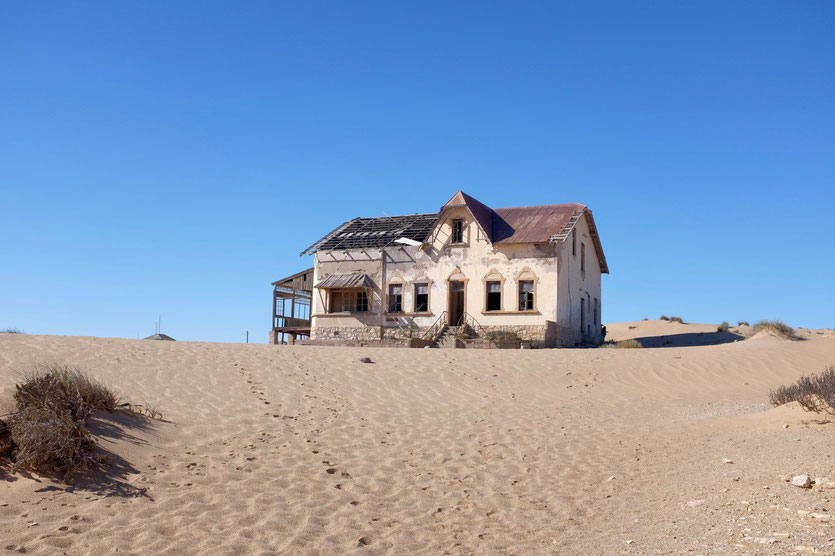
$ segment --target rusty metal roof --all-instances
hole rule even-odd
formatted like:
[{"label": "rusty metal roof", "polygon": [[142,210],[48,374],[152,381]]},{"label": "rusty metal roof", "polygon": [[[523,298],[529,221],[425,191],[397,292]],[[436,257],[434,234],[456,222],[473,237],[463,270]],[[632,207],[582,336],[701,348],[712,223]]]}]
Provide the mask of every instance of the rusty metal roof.
[{"label": "rusty metal roof", "polygon": [[547,242],[553,235],[557,234],[567,226],[574,215],[582,213],[586,207],[580,204],[572,203],[567,204],[521,207],[499,208],[493,210],[493,244],[534,243]]},{"label": "rusty metal roof", "polygon": [[372,280],[367,274],[361,273],[352,273],[348,274],[333,274],[325,278],[313,287],[322,289],[345,288],[373,288],[374,284]]},{"label": "rusty metal roof", "polygon": [[[609,272],[602,246],[591,211],[584,205],[576,203],[492,209],[460,190],[440,209],[466,207],[492,243],[496,245],[556,242],[563,242],[581,217],[586,216],[591,236],[602,272]],[[400,237],[424,243],[439,219],[440,213],[376,218],[359,218],[346,222],[303,252],[307,254],[323,251],[371,248],[381,248],[392,244]]]}]

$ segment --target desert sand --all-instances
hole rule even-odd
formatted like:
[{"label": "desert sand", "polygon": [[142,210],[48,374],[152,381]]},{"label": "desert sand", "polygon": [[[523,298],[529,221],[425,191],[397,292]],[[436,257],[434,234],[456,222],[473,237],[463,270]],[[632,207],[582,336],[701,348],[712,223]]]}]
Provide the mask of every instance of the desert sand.
[{"label": "desert sand", "polygon": [[13,475],[0,468],[0,551],[34,554],[488,554],[834,553],[835,541],[835,490],[795,488],[783,480],[788,473],[835,477],[835,422],[793,407],[770,408],[768,390],[835,363],[835,332],[802,330],[802,342],[740,331],[739,338],[703,338],[717,326],[644,321],[608,325],[609,339],[654,338],[658,349],[466,350],[418,350],[162,342],[78,337],[0,335],[0,405],[7,404],[11,386],[29,364],[53,360],[78,365],[137,403],[151,403],[163,413],[163,420],[104,414],[93,425],[108,460],[104,469],[68,486],[44,477]]}]

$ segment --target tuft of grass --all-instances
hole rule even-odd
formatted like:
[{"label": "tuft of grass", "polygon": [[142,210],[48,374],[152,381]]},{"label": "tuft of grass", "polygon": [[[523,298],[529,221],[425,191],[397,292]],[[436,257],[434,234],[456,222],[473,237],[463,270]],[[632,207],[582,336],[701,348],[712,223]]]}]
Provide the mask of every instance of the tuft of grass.
[{"label": "tuft of grass", "polygon": [[23,334],[23,332],[18,329],[12,328],[8,328],[6,329],[0,329],[0,334]]},{"label": "tuft of grass", "polygon": [[679,316],[670,316],[669,319],[670,322],[676,322],[684,324],[684,323],[681,317]]},{"label": "tuft of grass", "polygon": [[517,333],[510,331],[492,331],[485,334],[484,338],[489,341],[508,340],[514,340],[519,339]]},{"label": "tuft of grass", "polygon": [[795,329],[791,327],[784,322],[777,320],[761,320],[753,325],[753,332],[755,333],[763,331],[773,333],[784,338],[794,340],[798,339]]},{"label": "tuft of grass", "polygon": [[662,315],[659,320],[668,321],[671,319],[665,315]]},{"label": "tuft of grass", "polygon": [[632,339],[629,339],[616,342],[612,341],[606,342],[600,345],[606,348],[626,349],[630,349],[643,348],[643,346],[638,340]]},{"label": "tuft of grass", "polygon": [[727,321],[723,321],[717,328],[717,332],[728,332],[730,327],[729,323]]},{"label": "tuft of grass", "polygon": [[749,322],[747,321],[738,321],[737,326],[750,326]]},{"label": "tuft of grass", "polygon": [[770,391],[769,399],[773,406],[778,406],[792,402],[798,402],[805,410],[815,412],[824,411],[831,414],[835,414],[835,365],[830,365],[822,372],[816,375],[802,376],[796,383],[786,386],[782,386]]}]

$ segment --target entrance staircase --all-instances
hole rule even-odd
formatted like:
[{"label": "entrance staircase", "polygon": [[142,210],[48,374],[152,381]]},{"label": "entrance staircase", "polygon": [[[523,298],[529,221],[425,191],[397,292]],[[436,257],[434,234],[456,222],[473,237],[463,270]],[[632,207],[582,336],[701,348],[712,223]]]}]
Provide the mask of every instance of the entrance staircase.
[{"label": "entrance staircase", "polygon": [[445,325],[437,336],[431,347],[434,348],[438,348],[453,349],[457,347],[457,336],[459,331],[459,327],[456,327]]}]

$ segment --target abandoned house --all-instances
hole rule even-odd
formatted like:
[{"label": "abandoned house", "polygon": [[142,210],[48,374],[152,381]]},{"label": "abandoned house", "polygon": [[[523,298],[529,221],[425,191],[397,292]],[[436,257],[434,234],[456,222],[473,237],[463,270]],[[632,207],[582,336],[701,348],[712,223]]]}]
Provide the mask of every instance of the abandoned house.
[{"label": "abandoned house", "polygon": [[[271,341],[278,344],[288,333],[322,344],[369,344],[423,346],[452,342],[457,347],[483,347],[484,341],[510,340],[532,347],[559,347],[601,343],[601,274],[609,272],[592,213],[584,204],[566,204],[492,209],[459,190],[436,214],[354,219],[344,223],[302,253],[315,255],[313,268],[275,283]],[[289,298],[302,307],[304,313],[288,315],[276,304]]]}]

